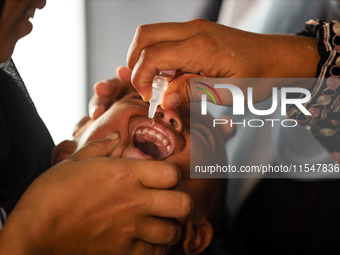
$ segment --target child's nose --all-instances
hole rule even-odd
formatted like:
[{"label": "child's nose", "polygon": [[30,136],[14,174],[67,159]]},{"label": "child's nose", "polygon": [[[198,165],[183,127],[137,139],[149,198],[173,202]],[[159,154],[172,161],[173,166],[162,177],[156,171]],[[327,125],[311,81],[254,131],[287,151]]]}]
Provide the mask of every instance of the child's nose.
[{"label": "child's nose", "polygon": [[176,109],[166,110],[164,110],[159,107],[158,107],[155,114],[155,118],[157,118],[168,124],[170,124],[176,131],[181,132],[183,127],[183,124],[179,115],[179,114]]}]

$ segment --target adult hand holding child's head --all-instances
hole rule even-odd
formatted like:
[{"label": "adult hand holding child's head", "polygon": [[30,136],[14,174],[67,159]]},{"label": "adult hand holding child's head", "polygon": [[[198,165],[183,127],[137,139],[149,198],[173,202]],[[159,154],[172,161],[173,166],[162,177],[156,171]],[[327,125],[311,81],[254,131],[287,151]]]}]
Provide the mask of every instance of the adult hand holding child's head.
[{"label": "adult hand holding child's head", "polygon": [[114,133],[105,139],[92,141],[65,160],[51,168],[35,180],[25,193],[8,219],[0,238],[0,253],[9,254],[14,245],[27,254],[40,254],[54,252],[58,254],[65,254],[71,252],[75,254],[147,254],[165,254],[169,245],[174,244],[180,239],[180,228],[171,219],[180,219],[187,216],[191,210],[191,199],[186,193],[168,190],[179,184],[180,172],[176,167],[166,162],[144,161],[118,159],[112,156],[120,141],[119,135]]}]

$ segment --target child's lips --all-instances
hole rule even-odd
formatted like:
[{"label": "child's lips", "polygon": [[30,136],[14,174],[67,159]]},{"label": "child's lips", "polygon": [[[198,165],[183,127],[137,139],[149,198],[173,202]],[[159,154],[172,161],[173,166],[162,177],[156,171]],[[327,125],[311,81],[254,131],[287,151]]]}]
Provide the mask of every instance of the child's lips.
[{"label": "child's lips", "polygon": [[139,121],[137,125],[134,128],[132,133],[133,143],[134,147],[140,151],[140,153],[153,159],[158,159],[165,158],[169,156],[174,152],[176,145],[176,137],[172,131],[168,128],[160,123],[156,122],[153,124],[151,124],[149,119],[144,119],[143,121]]}]

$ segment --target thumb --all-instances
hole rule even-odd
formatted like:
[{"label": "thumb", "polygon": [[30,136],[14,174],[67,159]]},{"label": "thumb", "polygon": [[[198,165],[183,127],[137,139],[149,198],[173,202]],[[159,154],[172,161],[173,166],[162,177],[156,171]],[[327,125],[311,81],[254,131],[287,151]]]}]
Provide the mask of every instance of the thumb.
[{"label": "thumb", "polygon": [[75,161],[78,161],[90,158],[99,157],[107,157],[111,155],[119,143],[120,139],[119,133],[118,132],[114,132],[106,138],[101,140],[96,140],[92,141],[87,144],[82,148],[71,156],[68,158]]},{"label": "thumb", "polygon": [[129,83],[129,84],[131,83],[131,79],[132,71],[128,68],[123,66],[119,66],[116,70],[117,77],[123,82],[125,83]]},{"label": "thumb", "polygon": [[195,74],[184,74],[175,79],[171,82],[170,81],[169,86],[167,89],[164,94],[163,101],[161,107],[166,110],[167,109],[172,109],[178,106],[186,103],[190,103],[190,78],[202,78],[202,76]]}]

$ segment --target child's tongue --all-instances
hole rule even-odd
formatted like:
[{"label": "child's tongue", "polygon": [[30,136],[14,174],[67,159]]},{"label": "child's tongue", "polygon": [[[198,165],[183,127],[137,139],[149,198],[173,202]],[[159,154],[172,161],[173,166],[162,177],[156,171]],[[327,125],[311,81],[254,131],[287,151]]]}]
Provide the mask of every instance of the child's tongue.
[{"label": "child's tongue", "polygon": [[139,136],[138,139],[135,139],[134,142],[135,147],[137,148],[145,154],[152,156],[154,158],[160,158],[160,152],[156,144],[152,142],[147,140],[143,141],[142,141]]},{"label": "child's tongue", "polygon": [[169,153],[167,149],[167,146],[164,146],[163,141],[159,139],[155,136],[148,133],[144,133],[144,134],[135,135],[133,140],[134,146],[140,150],[142,152],[147,155],[149,155],[156,159],[161,158],[168,156]]}]

